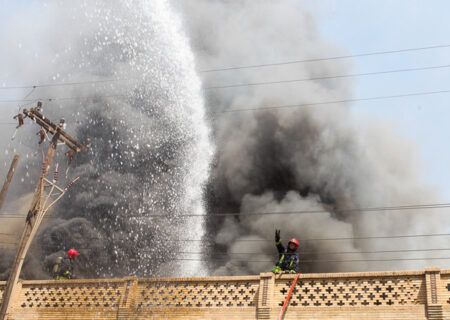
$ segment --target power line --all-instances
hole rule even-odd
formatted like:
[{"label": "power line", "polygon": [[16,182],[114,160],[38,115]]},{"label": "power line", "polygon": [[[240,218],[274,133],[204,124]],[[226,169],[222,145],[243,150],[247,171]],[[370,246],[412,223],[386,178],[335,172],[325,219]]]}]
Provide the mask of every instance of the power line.
[{"label": "power line", "polygon": [[233,66],[227,67],[215,68],[200,70],[200,72],[205,73],[223,71],[243,69],[248,69],[264,67],[276,66],[293,64],[311,62],[331,60],[335,60],[368,56],[381,55],[398,53],[407,52],[428,50],[432,49],[445,48],[450,47],[450,44],[446,44],[440,45],[421,47],[400,49],[395,50],[381,51],[372,52],[356,54],[348,55],[335,56],[319,58],[314,58],[294,60],[290,61],[259,64],[239,66]]},{"label": "power line", "polygon": [[[298,255],[307,255],[314,254],[321,255],[330,254],[334,255],[339,254],[363,254],[386,253],[395,253],[418,252],[445,251],[450,250],[450,248],[430,248],[428,249],[410,249],[388,250],[382,250],[360,251],[347,251],[335,252],[305,251],[300,251]],[[220,252],[214,251],[213,254],[216,255],[228,256],[233,255],[267,255],[267,253],[261,252]],[[207,251],[205,252],[180,251],[178,252],[170,252],[177,254],[201,254],[203,255],[208,253]],[[52,248],[55,246],[45,245],[43,246],[38,246],[41,248]],[[13,243],[0,241],[0,244],[16,244],[18,243]],[[82,250],[88,250],[91,248],[76,248]]]},{"label": "power line", "polygon": [[[300,250],[298,253],[301,255],[320,254],[320,255],[329,254],[365,254],[388,253],[415,252],[441,251],[446,251],[450,250],[450,248],[429,248],[425,249],[408,249],[386,250],[377,250],[355,251],[318,251],[304,251]],[[268,253],[260,252],[236,252],[216,251],[218,250],[211,251],[206,250],[203,252],[185,251],[169,252],[166,253],[185,254],[202,254],[202,255],[210,253],[210,254],[227,256],[232,255],[265,255]],[[50,249],[56,247],[53,245],[41,245],[40,248],[48,248]],[[87,238],[90,239],[103,239],[101,238]],[[76,248],[79,249],[91,249],[89,248]],[[146,252],[151,252],[147,250]]]},{"label": "power line", "polygon": [[273,81],[259,82],[251,83],[235,84],[216,86],[205,87],[204,90],[218,89],[231,88],[254,86],[266,85],[277,84],[292,83],[299,82],[320,80],[333,79],[346,78],[353,77],[366,76],[386,74],[407,72],[438,69],[445,68],[449,68],[450,65],[442,65],[440,66],[434,66],[414,68],[400,69],[362,73],[347,74],[341,75],[327,76],[298,79],[285,80]]},{"label": "power line", "polygon": [[[335,263],[348,262],[381,262],[404,261],[428,260],[449,260],[450,257],[431,257],[429,258],[404,258],[382,259],[360,259],[338,260],[300,260],[300,264],[305,263],[327,263],[331,262]],[[220,259],[216,258],[208,259],[184,258],[175,258],[171,260],[175,260],[198,261],[209,262],[213,261],[234,262],[257,263],[273,263],[273,260],[248,260],[226,259]]]},{"label": "power line", "polygon": [[[443,203],[439,204],[426,204],[410,205],[396,206],[376,207],[372,207],[349,209],[335,209],[331,211],[338,213],[366,212],[391,211],[407,210],[428,209],[435,209],[450,208],[450,203]],[[262,212],[220,213],[192,214],[184,214],[177,217],[202,217],[225,216],[237,216],[241,217],[250,216],[269,215],[286,214],[304,214],[325,213],[329,213],[330,211],[325,210],[311,210],[289,211],[274,211]],[[156,217],[167,217],[167,215],[158,214],[158,215],[139,216],[139,218]]]},{"label": "power line", "polygon": [[[199,71],[205,73],[210,72],[253,68],[273,66],[309,62],[329,60],[333,60],[349,58],[367,56],[388,54],[426,50],[450,47],[450,44],[443,44],[445,45],[440,45],[421,47],[401,49],[385,51],[380,51],[365,53],[350,55],[346,55],[330,57],[305,59],[272,63],[253,65],[229,67],[219,68]],[[0,90],[13,89],[26,89],[28,88],[33,89],[45,87],[67,86],[114,82],[135,80],[137,79],[123,78],[112,78],[114,79],[91,80],[83,81],[67,82],[51,83],[30,85],[12,86],[1,86]],[[382,73],[401,72],[410,71],[431,69],[443,67],[448,67],[446,66],[438,66],[436,67],[430,67],[411,69],[395,70],[393,71],[379,72]],[[302,81],[324,79],[322,78],[313,79],[295,80],[293,81]],[[332,76],[332,78],[337,77],[358,76],[356,75],[346,75],[342,76]],[[357,74],[360,75],[379,74],[377,73],[370,73],[368,74]]]},{"label": "power line", "polygon": [[448,236],[450,236],[450,233],[444,233],[440,234],[426,234],[406,235],[402,235],[380,236],[370,236],[352,237],[330,238],[320,238],[304,239],[300,239],[300,241],[325,241],[352,240],[357,240],[378,239],[387,239],[406,238],[427,237]]},{"label": "power line", "polygon": [[[413,252],[417,252],[440,251],[446,251],[450,250],[450,248],[433,248],[429,249],[412,249],[390,250],[384,250],[362,251],[354,251],[332,252],[308,251],[299,251],[298,254],[301,255],[308,255],[315,254],[320,255],[331,254],[335,255],[336,254],[362,254],[385,253],[392,253]],[[214,251],[213,254],[216,255],[222,255],[226,256],[233,255],[267,255],[267,253],[259,252],[218,252]],[[180,254],[204,254],[208,252],[186,252],[182,251],[180,252],[174,252]]]},{"label": "power line", "polygon": [[84,96],[72,97],[64,97],[46,98],[26,99],[0,100],[1,103],[7,103],[28,102],[43,101],[50,102],[56,101],[75,100],[80,100],[87,99],[85,100],[101,98],[118,97],[126,97],[130,95],[124,94],[112,94],[110,95],[98,95],[88,96],[82,97]]},{"label": "power line", "polygon": [[[301,255],[309,255],[314,254],[321,255],[330,254],[334,255],[339,254],[367,254],[390,253],[396,253],[419,252],[444,251],[450,250],[450,248],[431,248],[427,249],[409,249],[387,250],[381,250],[359,251],[345,251],[335,252],[331,251],[327,252],[322,251],[299,251],[298,254]],[[267,253],[261,252],[237,252],[211,251],[206,250],[205,252],[182,251],[172,252],[168,252],[166,253],[183,254],[190,254],[211,255],[209,254],[225,256],[236,255],[267,255]],[[44,245],[38,247],[43,248],[51,249],[55,247],[51,245]],[[89,250],[92,248],[76,248],[82,250]],[[147,253],[153,253],[150,251],[144,251]]]},{"label": "power line", "polygon": [[[228,88],[264,85],[277,84],[298,82],[320,80],[344,78],[351,77],[366,76],[386,74],[408,72],[430,70],[436,69],[449,68],[450,65],[441,65],[437,66],[432,66],[412,68],[397,69],[384,71],[379,71],[363,73],[359,73],[339,75],[335,75],[298,79],[282,80],[252,83],[234,84],[218,86],[212,86],[203,88],[204,90]],[[114,79],[92,80],[73,82],[50,83],[38,85],[9,86],[0,87],[0,90],[33,88],[33,90],[37,88],[66,86],[81,85],[126,81],[136,80],[138,79],[115,78]],[[22,101],[26,98],[25,96]],[[29,96],[30,92],[27,96]]]},{"label": "power line", "polygon": [[32,87],[31,90],[21,99],[26,99],[27,98],[35,91],[36,87]]},{"label": "power line", "polygon": [[84,85],[89,84],[102,83],[115,82],[133,80],[131,79],[125,79],[115,78],[113,79],[96,80],[92,80],[73,82],[69,82],[51,83],[36,85],[11,86],[6,86],[0,87],[0,90],[15,89],[24,89],[31,88],[33,89],[47,87],[69,86],[76,85]]},{"label": "power line", "polygon": [[[426,234],[404,235],[380,236],[352,237],[330,238],[319,238],[299,239],[300,242],[319,241],[331,241],[354,240],[363,240],[386,239],[394,239],[411,238],[434,237],[450,236],[450,233],[442,233],[440,234]],[[405,250],[387,250],[381,251],[345,252],[318,252],[318,254],[341,254],[364,253],[377,253],[402,252],[425,251],[450,250],[450,249],[407,249]],[[180,242],[203,242],[214,241],[210,239],[166,239],[167,241]],[[258,239],[236,239],[235,242],[273,242],[272,240]],[[17,245],[17,243],[7,242],[1,242],[0,240],[0,244],[4,244]],[[95,240],[99,240],[104,238],[85,238],[83,239]],[[49,246],[43,246],[41,247],[49,248]],[[314,251],[309,253],[315,253]],[[191,252],[185,252],[188,253],[193,253]]]},{"label": "power line", "polygon": [[[450,233],[441,233],[437,234],[424,234],[402,235],[378,236],[371,236],[349,237],[345,237],[323,238],[303,238],[297,239],[301,242],[316,241],[329,241],[352,240],[358,240],[381,239],[387,239],[408,238],[429,237],[433,237],[450,236]],[[204,239],[164,239],[164,241],[183,242],[209,242],[215,240],[206,238]],[[259,239],[236,239],[235,242],[273,242],[273,240]],[[100,237],[92,237],[88,238],[83,238],[85,239],[94,240],[105,239]]]},{"label": "power line", "polygon": [[[438,94],[449,93],[450,90],[439,90],[437,91],[414,92],[403,94],[371,97],[350,99],[337,100],[333,101],[315,102],[300,104],[285,105],[260,107],[246,108],[232,109],[225,110],[219,113],[228,113],[248,111],[259,111],[273,109],[278,109],[298,107],[333,104],[348,103],[362,101],[381,100],[388,99],[405,97],[422,96]],[[29,99],[7,100],[0,100],[0,103],[34,102],[39,100],[48,102],[68,100],[84,100],[104,98],[119,97],[127,97],[130,95],[124,94],[114,94],[110,95],[105,95],[91,96],[81,97],[83,96],[75,97],[63,97],[49,98]]]},{"label": "power line", "polygon": [[[250,216],[268,215],[289,214],[304,214],[327,213],[331,211],[323,210],[309,210],[287,211],[250,212],[220,213],[192,214],[185,214],[174,217],[168,216],[164,214],[158,214],[142,216],[128,216],[123,218],[143,218],[141,219],[150,218],[172,218],[195,217],[233,216],[237,216],[241,217]],[[417,210],[422,209],[439,209],[450,208],[450,203],[437,203],[435,204],[423,204],[407,205],[395,206],[375,207],[371,207],[348,209],[333,209],[333,212],[341,213],[362,212],[360,213],[369,212],[373,212],[377,213],[383,211]],[[19,215],[5,214],[0,216],[0,218],[17,219],[25,218],[27,215]],[[49,216],[45,219],[57,219],[61,217]],[[421,213],[420,211],[415,213]]]},{"label": "power line", "polygon": [[[449,260],[450,257],[426,257],[422,258],[402,258],[380,259],[351,259],[339,260],[335,259],[319,260],[300,260],[300,264],[307,263],[328,263],[333,262],[333,263],[356,262],[381,262],[404,261],[415,261],[440,260]],[[214,258],[203,259],[199,258],[174,258],[170,260],[187,261],[199,261],[208,262],[215,261],[232,262],[255,263],[273,263],[273,260],[242,260],[236,259]],[[432,250],[450,250],[450,249],[429,249]],[[79,250],[84,250],[90,248],[79,248]],[[414,251],[420,251],[419,249]],[[402,252],[400,251],[394,251],[397,252]]]},{"label": "power line", "polygon": [[[379,239],[386,239],[405,238],[428,237],[446,236],[450,236],[450,233],[443,233],[441,234],[427,234],[405,235],[379,236],[372,236],[350,237],[328,238],[319,238],[297,239],[301,242],[314,241],[328,241],[351,240],[356,240]],[[236,239],[235,242],[273,242],[273,240],[259,239]],[[200,239],[166,239],[169,241],[176,241],[199,242],[203,242],[210,241],[212,240]]]},{"label": "power line", "polygon": [[248,111],[258,111],[274,109],[279,109],[299,107],[303,107],[319,105],[336,104],[357,102],[362,101],[368,101],[389,99],[405,97],[421,96],[438,94],[449,93],[450,90],[441,90],[437,91],[417,92],[403,94],[382,96],[369,97],[363,98],[347,99],[331,101],[319,102],[315,102],[299,104],[284,105],[247,108],[229,109],[223,111],[219,113],[228,113]]}]

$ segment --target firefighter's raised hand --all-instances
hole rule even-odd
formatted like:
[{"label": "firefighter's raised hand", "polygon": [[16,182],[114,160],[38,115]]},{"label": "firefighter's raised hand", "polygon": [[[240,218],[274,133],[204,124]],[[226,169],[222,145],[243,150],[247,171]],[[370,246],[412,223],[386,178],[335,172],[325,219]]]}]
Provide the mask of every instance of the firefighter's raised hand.
[{"label": "firefighter's raised hand", "polygon": [[276,229],[275,234],[275,241],[278,242],[279,242],[281,238],[280,237],[280,230]]}]

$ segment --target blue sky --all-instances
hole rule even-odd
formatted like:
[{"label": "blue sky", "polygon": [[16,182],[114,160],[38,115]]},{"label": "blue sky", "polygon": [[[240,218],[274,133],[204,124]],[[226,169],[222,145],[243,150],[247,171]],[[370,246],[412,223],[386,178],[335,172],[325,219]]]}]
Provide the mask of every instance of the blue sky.
[{"label": "blue sky", "polygon": [[[329,42],[343,49],[347,54],[351,54],[450,44],[450,20],[447,15],[450,10],[450,1],[440,0],[421,1],[417,0],[319,0],[313,1],[303,0],[299,2],[314,16],[321,35]],[[352,108],[356,118],[361,114],[368,112],[391,121],[397,131],[416,142],[423,167],[422,182],[436,186],[440,189],[440,201],[450,202],[450,152],[449,148],[450,136],[450,93],[437,95],[355,103]],[[354,89],[354,98],[399,94],[411,92],[446,90],[450,89],[450,67],[434,70],[382,75],[356,78]],[[352,73],[357,73],[450,64],[450,48],[356,58],[352,59],[353,67]]]}]

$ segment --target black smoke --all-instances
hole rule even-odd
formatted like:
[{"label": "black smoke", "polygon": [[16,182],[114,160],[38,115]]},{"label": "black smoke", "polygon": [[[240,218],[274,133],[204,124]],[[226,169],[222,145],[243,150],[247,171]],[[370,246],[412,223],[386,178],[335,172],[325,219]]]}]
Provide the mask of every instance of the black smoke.
[{"label": "black smoke", "polygon": [[[364,213],[361,208],[434,202],[433,189],[420,183],[420,170],[413,144],[400,136],[381,119],[356,117],[349,109],[350,103],[326,104],[322,105],[313,103],[348,99],[352,97],[353,79],[335,79],[295,82],[287,84],[254,85],[222,89],[208,89],[215,86],[310,78],[351,73],[352,66],[348,60],[330,60],[266,67],[212,71],[207,70],[342,55],[343,51],[320,37],[312,18],[297,1],[257,2],[216,1],[179,2],[201,70],[207,105],[213,119],[214,137],[217,148],[207,193],[209,218],[204,242],[212,245],[205,250],[204,257],[211,260],[210,271],[216,274],[251,274],[271,270],[276,256],[273,240],[274,229],[281,229],[283,242],[292,237],[312,239],[442,232],[438,212],[430,210],[426,216],[414,211],[376,212]],[[417,268],[434,262],[427,261],[428,252],[377,255],[359,252],[382,250],[418,248],[415,239],[394,240],[368,240],[300,241],[301,272],[325,272]],[[424,261],[384,262],[380,261],[347,263],[338,261],[399,258],[421,257]],[[420,247],[442,246],[439,238],[422,240]],[[281,212],[276,215],[245,216],[256,212]],[[213,213],[240,213],[232,217],[217,217]],[[275,107],[309,103],[314,105],[299,107]],[[315,211],[309,214],[287,214],[293,211]],[[335,254],[339,252],[355,252],[351,254]],[[235,109],[252,109],[239,112]]]}]

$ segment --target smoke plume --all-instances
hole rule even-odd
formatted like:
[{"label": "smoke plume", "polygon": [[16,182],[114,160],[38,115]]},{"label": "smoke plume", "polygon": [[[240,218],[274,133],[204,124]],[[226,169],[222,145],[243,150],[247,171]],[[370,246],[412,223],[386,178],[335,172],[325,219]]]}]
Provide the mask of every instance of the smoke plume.
[{"label": "smoke plume", "polygon": [[[210,272],[217,274],[251,274],[271,270],[276,258],[273,235],[275,229],[281,229],[284,242],[293,237],[304,239],[341,238],[439,233],[445,230],[440,224],[446,213],[432,210],[416,210],[363,212],[361,208],[431,203],[435,202],[435,190],[420,183],[420,169],[414,144],[401,136],[387,123],[373,117],[355,118],[349,108],[350,104],[333,104],[267,109],[267,107],[340,100],[352,98],[352,79],[333,79],[215,89],[210,87],[247,83],[308,78],[351,73],[352,65],[348,60],[334,60],[244,69],[209,71],[216,68],[251,65],[341,55],[346,53],[320,37],[311,16],[303,10],[297,1],[197,1],[193,4],[179,3],[201,69],[207,106],[213,118],[214,137],[217,149],[207,194],[210,213],[241,213],[236,216],[210,216],[204,242],[212,245],[205,250],[204,258],[210,261]],[[445,264],[445,260],[427,262],[430,252],[372,254],[367,251],[415,249],[442,247],[442,238],[393,239],[300,241],[301,272],[322,272],[420,268],[432,264]],[[369,261],[395,258],[425,258],[411,261]],[[245,213],[281,213],[254,216]],[[288,213],[295,211],[314,211],[302,214]],[[238,112],[237,109],[257,109]],[[366,260],[349,262],[343,260]]]},{"label": "smoke plume", "polygon": [[[177,16],[166,1],[125,1],[114,3],[98,0],[64,4],[52,3],[31,8],[27,15],[45,12],[48,22],[41,22],[32,33],[40,39],[37,48],[33,47],[33,37],[26,38],[26,30],[13,23],[17,30],[15,37],[19,38],[26,50],[35,50],[36,65],[26,65],[30,69],[13,70],[21,83],[67,83],[97,80],[106,82],[40,88],[30,94],[32,98],[49,97],[63,98],[44,102],[44,113],[57,123],[60,117],[65,116],[68,132],[84,143],[90,138],[91,147],[88,153],[77,155],[75,163],[68,167],[63,148],[54,161],[60,163],[60,184],[64,185],[77,176],[81,177],[58,204],[51,217],[41,229],[30,255],[36,257],[45,271],[50,270],[55,259],[70,248],[77,248],[81,253],[76,265],[76,275],[80,277],[104,277],[133,275],[142,276],[202,273],[201,266],[194,262],[185,264],[175,260],[176,254],[184,244],[178,241],[182,230],[184,237],[202,237],[201,223],[193,224],[179,216],[186,213],[203,213],[202,187],[208,175],[209,159],[212,153],[204,113],[199,80],[195,73],[193,57]],[[17,174],[29,186],[20,191],[31,191],[39,173],[40,153],[27,155]],[[37,126],[31,123],[20,130],[8,150],[23,144],[37,151]],[[21,63],[20,56],[1,57],[17,68]],[[43,150],[49,146],[47,142],[41,145]],[[19,190],[10,190],[15,195]]]}]

